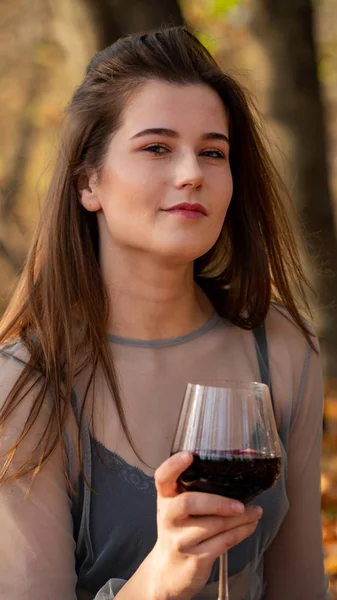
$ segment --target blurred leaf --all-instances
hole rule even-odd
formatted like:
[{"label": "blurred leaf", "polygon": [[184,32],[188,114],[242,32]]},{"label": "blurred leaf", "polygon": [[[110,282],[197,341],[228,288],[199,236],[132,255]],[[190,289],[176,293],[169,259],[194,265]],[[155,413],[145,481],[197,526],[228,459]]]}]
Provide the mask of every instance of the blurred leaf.
[{"label": "blurred leaf", "polygon": [[227,13],[238,6],[240,2],[240,0],[213,0],[213,4],[212,13],[214,17],[216,17],[224,14]]},{"label": "blurred leaf", "polygon": [[335,506],[330,506],[323,510],[323,516],[329,521],[335,521],[337,517],[337,507]]},{"label": "blurred leaf", "polygon": [[318,63],[318,74],[320,82],[326,85],[328,84],[332,84],[337,81],[337,77],[336,70],[333,58],[328,55],[328,56],[321,58]]},{"label": "blurred leaf", "polygon": [[332,556],[328,556],[324,561],[325,571],[329,574],[337,574],[337,556],[335,555],[330,555]]},{"label": "blurred leaf", "polygon": [[197,36],[199,40],[207,49],[211,54],[216,54],[219,50],[220,44],[218,40],[208,35],[204,32],[197,32]]},{"label": "blurred leaf", "polygon": [[59,64],[64,58],[63,53],[59,45],[53,42],[54,41],[39,40],[33,49],[33,57],[35,64],[46,68],[51,69]]}]

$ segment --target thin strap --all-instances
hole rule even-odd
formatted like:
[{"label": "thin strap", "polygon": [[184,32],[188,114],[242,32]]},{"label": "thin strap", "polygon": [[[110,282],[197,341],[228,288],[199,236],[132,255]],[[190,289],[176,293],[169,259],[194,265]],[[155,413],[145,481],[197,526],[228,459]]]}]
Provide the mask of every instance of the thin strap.
[{"label": "thin strap", "polygon": [[67,435],[66,442],[67,446],[70,476],[70,480],[74,488],[78,494],[73,500],[76,505],[76,511],[80,518],[77,540],[77,548],[80,548],[83,539],[85,539],[90,557],[92,560],[93,552],[89,529],[90,517],[91,485],[92,475],[91,452],[90,434],[88,424],[84,417],[80,424],[80,408],[75,391],[73,388],[71,402],[78,428],[81,424],[81,435],[83,458],[83,469],[86,480],[83,485],[83,496],[79,492],[79,482],[77,470],[74,470],[75,462],[75,448],[72,440]]},{"label": "thin strap", "polygon": [[272,403],[274,407],[272,387],[269,365],[268,348],[265,324],[263,324],[254,330],[253,329],[253,333],[255,340],[255,344],[257,353],[257,357],[260,371],[261,381],[269,387]]}]

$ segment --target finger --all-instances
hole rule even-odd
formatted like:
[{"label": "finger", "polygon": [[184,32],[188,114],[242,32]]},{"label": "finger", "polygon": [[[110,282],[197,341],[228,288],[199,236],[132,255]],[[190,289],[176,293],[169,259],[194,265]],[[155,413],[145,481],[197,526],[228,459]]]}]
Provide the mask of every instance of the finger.
[{"label": "finger", "polygon": [[184,521],[181,531],[181,539],[180,548],[182,551],[186,550],[190,547],[195,546],[206,540],[212,538],[220,533],[238,529],[240,526],[253,524],[261,518],[262,513],[257,506],[254,510],[249,506],[250,510],[245,512],[244,514],[236,517],[218,517],[214,516],[204,517],[193,517]]},{"label": "finger", "polygon": [[258,521],[243,525],[227,532],[222,532],[216,535],[212,538],[202,542],[196,547],[196,553],[200,556],[210,557],[210,555],[215,558],[226,552],[231,548],[235,546],[254,533],[258,524]]},{"label": "finger", "polygon": [[188,452],[180,452],[173,455],[158,467],[155,473],[155,482],[158,494],[163,497],[175,497],[179,492],[177,482],[178,477],[190,466],[193,461],[193,454]]},{"label": "finger", "polygon": [[204,493],[205,492],[186,492],[179,495],[172,504],[170,508],[170,518],[173,520],[179,520],[184,519],[188,516],[206,516],[215,515],[225,517],[229,517],[241,514],[245,511],[244,505],[238,501],[217,495]]}]

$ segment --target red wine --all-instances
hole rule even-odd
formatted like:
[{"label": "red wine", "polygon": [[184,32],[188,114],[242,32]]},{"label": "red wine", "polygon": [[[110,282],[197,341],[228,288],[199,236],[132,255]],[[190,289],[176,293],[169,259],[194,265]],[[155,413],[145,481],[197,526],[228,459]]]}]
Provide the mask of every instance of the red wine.
[{"label": "red wine", "polygon": [[281,473],[281,457],[269,457],[252,450],[231,450],[229,451],[207,451],[194,453],[194,460],[191,466],[183,472],[179,479],[179,483],[185,491],[198,491],[225,496],[246,503],[275,484]]}]

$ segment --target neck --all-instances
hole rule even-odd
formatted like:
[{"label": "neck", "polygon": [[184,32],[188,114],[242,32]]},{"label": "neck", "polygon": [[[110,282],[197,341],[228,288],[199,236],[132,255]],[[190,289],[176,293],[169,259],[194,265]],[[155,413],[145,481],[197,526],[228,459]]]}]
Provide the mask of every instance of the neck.
[{"label": "neck", "polygon": [[108,331],[112,334],[130,338],[146,340],[171,338],[185,335],[203,325],[210,317],[213,312],[213,307],[203,291],[195,283],[193,279],[193,263],[181,266],[172,266],[154,261],[152,257],[119,255],[118,260],[101,261],[103,278],[108,291],[110,302],[110,311],[108,323]]}]

